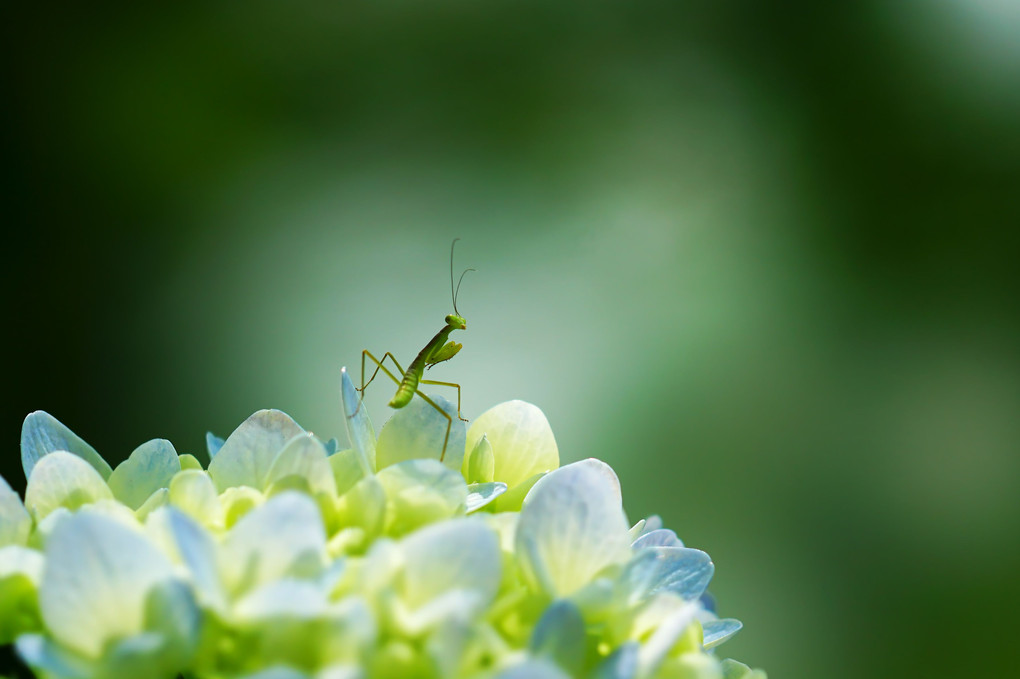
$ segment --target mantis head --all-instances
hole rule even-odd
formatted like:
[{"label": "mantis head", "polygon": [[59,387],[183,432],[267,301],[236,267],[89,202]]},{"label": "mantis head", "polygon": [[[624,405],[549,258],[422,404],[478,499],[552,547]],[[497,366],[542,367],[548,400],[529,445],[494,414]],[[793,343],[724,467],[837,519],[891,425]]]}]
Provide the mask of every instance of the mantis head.
[{"label": "mantis head", "polygon": [[455,329],[466,329],[466,321],[463,317],[454,314],[450,314],[445,317],[445,321],[447,325],[452,327]]}]

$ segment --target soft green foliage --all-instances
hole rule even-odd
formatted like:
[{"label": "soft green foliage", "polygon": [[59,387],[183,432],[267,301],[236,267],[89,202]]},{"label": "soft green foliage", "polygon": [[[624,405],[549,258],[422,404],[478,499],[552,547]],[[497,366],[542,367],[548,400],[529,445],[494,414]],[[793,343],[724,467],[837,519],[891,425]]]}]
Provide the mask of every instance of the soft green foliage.
[{"label": "soft green foliage", "polygon": [[446,420],[431,408],[412,404],[396,413],[377,438],[345,372],[341,394],[351,449],[324,444],[278,410],[257,411],[224,440],[208,435],[209,469],[161,439],[143,444],[113,471],[86,444],[45,412],[29,415],[22,438],[24,468],[29,472],[25,503],[0,479],[0,643],[15,642],[19,655],[39,676],[56,679],[210,677],[229,679],[454,678],[505,679],[763,679],[765,674],[707,651],[739,630],[739,621],[718,618],[701,603],[714,568],[706,553],[686,547],[654,517],[629,529],[619,482],[611,467],[593,458],[561,467],[555,440],[542,412],[517,400],[494,407],[466,429],[458,420],[441,463]]}]

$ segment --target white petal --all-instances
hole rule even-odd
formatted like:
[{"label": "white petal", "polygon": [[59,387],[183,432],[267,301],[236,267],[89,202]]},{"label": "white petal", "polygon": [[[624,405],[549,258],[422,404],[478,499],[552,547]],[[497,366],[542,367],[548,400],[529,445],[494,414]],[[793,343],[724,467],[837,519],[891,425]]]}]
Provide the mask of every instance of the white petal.
[{"label": "white petal", "polygon": [[232,592],[245,591],[269,581],[289,575],[311,577],[321,572],[326,560],[326,538],[320,512],[313,500],[306,495],[288,490],[273,497],[244,516],[228,533],[222,547],[220,563],[224,573],[224,579]]},{"label": "white petal", "polygon": [[315,679],[361,679],[365,676],[363,670],[359,667],[347,665],[335,665],[323,669],[316,673]]},{"label": "white petal", "polygon": [[32,525],[32,520],[19,495],[11,488],[3,477],[0,477],[0,547],[10,544],[19,545],[24,545],[27,541]]},{"label": "white petal", "polygon": [[536,659],[529,659],[522,663],[513,667],[503,671],[496,675],[496,679],[571,679],[570,675],[548,660]]},{"label": "white petal", "polygon": [[483,606],[495,596],[501,578],[501,558],[497,535],[479,519],[453,519],[425,527],[413,533],[401,542],[405,555],[406,563],[404,581],[406,602],[413,608],[421,606],[448,590],[457,589],[471,590],[479,594]]},{"label": "white petal", "polygon": [[152,512],[160,507],[166,506],[169,502],[169,492],[168,488],[159,488],[150,495],[140,507],[136,510],[135,515],[139,521],[144,522]]},{"label": "white petal", "polygon": [[276,457],[268,473],[266,486],[292,475],[304,478],[313,492],[324,492],[332,496],[336,495],[336,486],[333,471],[328,460],[324,446],[310,434],[302,434],[291,440]]},{"label": "white petal", "polygon": [[343,449],[328,457],[328,461],[333,474],[337,495],[343,495],[357,484],[366,474],[359,454],[353,449]]},{"label": "white petal", "polygon": [[391,616],[395,624],[402,633],[408,636],[417,637],[428,631],[447,623],[465,624],[477,615],[485,605],[479,592],[467,589],[452,589],[443,593],[416,609],[410,610],[399,600],[395,600]]},{"label": "white petal", "polygon": [[291,418],[279,410],[262,410],[253,414],[229,436],[210,463],[208,470],[220,491],[237,486],[247,486],[260,490],[265,488],[269,470],[277,455],[291,439],[306,432]]},{"label": "white petal", "polygon": [[0,546],[0,579],[16,574],[25,575],[36,587],[40,583],[44,565],[44,558],[42,553],[36,550],[16,545]]},{"label": "white petal", "polygon": [[337,516],[342,525],[346,527],[355,527],[363,531],[365,536],[373,539],[383,528],[386,517],[387,500],[385,488],[376,476],[370,475],[363,478],[341,497],[337,503]]},{"label": "white petal", "polygon": [[208,472],[192,469],[188,469],[180,472],[173,477],[169,489],[169,503],[207,526],[222,526],[223,520],[223,510],[215,486]]},{"label": "white petal", "polygon": [[55,418],[44,411],[36,411],[27,416],[23,425],[21,437],[21,457],[26,479],[30,477],[35,464],[43,457],[55,451],[64,451],[76,455],[90,464],[105,481],[110,475],[112,470],[107,462],[88,444]]},{"label": "white petal", "polygon": [[696,618],[699,608],[697,602],[690,602],[677,609],[658,626],[650,638],[641,648],[639,652],[639,668],[638,677],[652,677],[667,655],[687,628]]},{"label": "white petal", "polygon": [[568,596],[588,583],[606,567],[627,561],[631,554],[627,522],[622,507],[618,480],[609,466],[597,460],[589,459],[563,467],[550,473],[537,482],[525,500],[517,528],[516,541],[519,563],[532,585],[555,597]]},{"label": "white petal", "polygon": [[84,505],[103,499],[113,499],[112,493],[100,473],[91,465],[80,457],[67,452],[57,451],[44,456],[34,465],[26,490],[26,507],[38,521],[57,508],[62,506],[72,510]]},{"label": "white petal", "polygon": [[376,451],[378,470],[406,460],[427,459],[439,460],[442,455],[442,464],[453,470],[460,471],[465,451],[465,425],[459,417],[455,406],[443,397],[430,394],[430,398],[448,415],[448,419],[421,398],[416,397],[406,406],[396,411],[384,425],[378,439]]},{"label": "white petal", "polygon": [[164,439],[154,439],[143,444],[134,450],[128,458],[118,465],[109,478],[107,482],[115,497],[132,509],[139,509],[153,493],[161,488],[168,488],[170,481],[176,473],[180,471],[180,464],[178,456],[172,444]]},{"label": "white petal", "polygon": [[293,668],[281,665],[265,669],[252,674],[245,675],[238,679],[312,679],[310,675]]},{"label": "white petal", "polygon": [[467,437],[467,447],[473,450],[484,434],[491,444],[494,459],[493,480],[506,483],[511,487],[536,474],[555,469],[559,466],[558,449],[549,423],[540,409],[533,405],[522,401],[515,400],[500,404],[482,414],[470,427]]},{"label": "white petal", "polygon": [[239,600],[235,606],[234,613],[238,618],[247,622],[253,622],[275,617],[285,617],[301,619],[309,619],[323,616],[329,606],[326,594],[318,584],[313,582],[284,578],[261,586]]},{"label": "white petal", "polygon": [[142,533],[105,516],[83,512],[66,518],[57,525],[46,544],[46,562],[40,592],[40,610],[48,629],[63,645],[89,656],[97,656],[108,641],[138,633],[142,629],[147,594],[156,584],[173,577],[173,568],[169,560]]},{"label": "white petal", "polygon": [[451,470],[436,460],[420,459],[401,462],[382,469],[376,477],[384,488],[387,500],[385,532],[395,536],[404,535],[424,525],[445,519],[463,512],[466,505],[467,487],[459,472]]}]

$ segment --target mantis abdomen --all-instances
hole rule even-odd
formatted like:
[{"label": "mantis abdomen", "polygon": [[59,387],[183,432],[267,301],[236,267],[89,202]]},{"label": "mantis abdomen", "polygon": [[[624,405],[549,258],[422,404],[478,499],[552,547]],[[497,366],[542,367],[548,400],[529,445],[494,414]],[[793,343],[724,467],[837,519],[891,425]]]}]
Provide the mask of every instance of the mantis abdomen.
[{"label": "mantis abdomen", "polygon": [[404,376],[394,396],[391,400],[388,405],[394,409],[402,408],[408,404],[412,399],[419,385],[424,365],[424,362],[416,371],[415,369],[418,358],[409,367]]}]

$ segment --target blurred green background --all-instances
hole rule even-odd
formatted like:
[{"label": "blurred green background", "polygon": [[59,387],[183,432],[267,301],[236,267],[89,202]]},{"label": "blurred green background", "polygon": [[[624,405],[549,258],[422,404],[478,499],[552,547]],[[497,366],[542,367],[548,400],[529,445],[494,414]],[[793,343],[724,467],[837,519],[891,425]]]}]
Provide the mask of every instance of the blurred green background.
[{"label": "blurred green background", "polygon": [[[256,408],[279,407],[320,435],[344,437],[338,402],[339,367],[356,364],[364,347],[410,359],[449,314],[449,241],[460,235],[456,267],[474,266],[461,291],[464,351],[431,375],[463,383],[467,418],[512,397],[538,404],[551,421],[564,462],[596,455],[618,469],[631,518],[657,512],[687,543],[713,554],[720,611],[747,626],[722,652],[783,677],[1009,676],[1015,670],[1020,596],[1020,266],[1020,8],[1004,0],[694,5],[686,2],[180,3],[165,9],[4,7],[2,122],[5,332],[2,475],[24,488],[17,449],[22,418],[33,409],[49,410],[115,462],[149,437],[169,437],[181,452],[200,452],[206,429],[224,436]],[[379,386],[368,401],[378,427],[385,418],[389,386]]]}]

